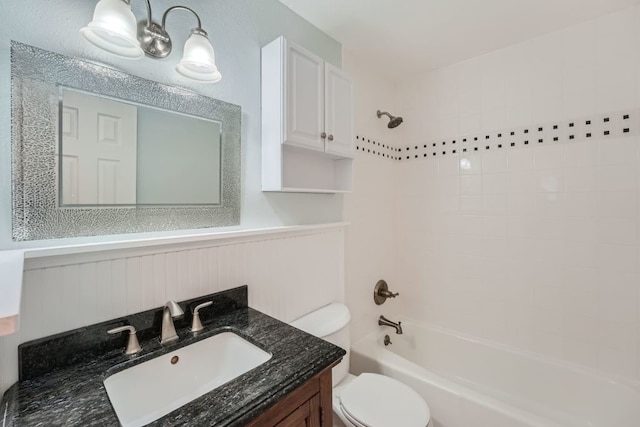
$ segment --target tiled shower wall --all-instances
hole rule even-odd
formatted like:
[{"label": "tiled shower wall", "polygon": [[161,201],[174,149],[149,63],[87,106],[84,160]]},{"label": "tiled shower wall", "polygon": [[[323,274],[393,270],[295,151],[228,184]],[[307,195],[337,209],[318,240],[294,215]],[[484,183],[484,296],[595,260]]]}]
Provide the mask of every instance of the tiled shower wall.
[{"label": "tiled shower wall", "polygon": [[248,284],[250,306],[283,321],[289,322],[315,309],[331,302],[344,300],[344,229],[338,226],[319,229],[205,242],[187,245],[146,248],[26,260],[25,268],[19,333],[0,338],[0,395],[18,379],[17,346],[21,343],[46,336],[161,306],[168,300],[183,300]]},{"label": "tiled shower wall", "polygon": [[355,112],[356,144],[358,148],[355,161],[354,192],[344,195],[344,220],[350,223],[345,235],[346,268],[345,272],[346,288],[346,301],[352,313],[351,332],[353,341],[378,329],[377,318],[382,314],[393,319],[400,310],[399,299],[391,300],[381,306],[374,305],[373,289],[378,280],[385,279],[393,291],[397,291],[399,284],[396,279],[395,258],[395,223],[396,209],[393,202],[395,190],[394,177],[396,163],[392,158],[398,156],[394,150],[399,140],[399,129],[387,129],[387,117],[378,120],[376,113],[378,109],[396,114],[396,91],[393,83],[371,71],[376,68],[362,62],[350,52],[344,51],[343,56],[344,70],[354,79],[356,88]]},{"label": "tiled shower wall", "polygon": [[638,123],[640,90],[640,7],[636,7],[403,81],[399,89],[399,113],[406,117],[403,125],[402,160],[393,162],[399,166],[396,193],[398,255],[397,260],[398,280],[414,294],[401,300],[405,313],[460,331],[634,379],[640,378],[640,188]]}]

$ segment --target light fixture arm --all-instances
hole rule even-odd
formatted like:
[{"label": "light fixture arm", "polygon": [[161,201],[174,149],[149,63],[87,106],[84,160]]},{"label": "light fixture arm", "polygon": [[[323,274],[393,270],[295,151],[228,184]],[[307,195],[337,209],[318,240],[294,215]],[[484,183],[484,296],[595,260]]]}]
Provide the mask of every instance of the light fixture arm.
[{"label": "light fixture arm", "polygon": [[[197,21],[197,29],[203,32],[201,21],[197,13],[189,7],[183,6],[177,5],[179,6],[173,6],[169,8],[164,12],[161,25],[162,29],[166,31],[166,20],[168,15],[171,11],[179,9],[186,10],[192,13],[195,17]],[[149,2],[149,0],[146,1]]]},{"label": "light fixture arm", "polygon": [[140,46],[147,56],[158,58],[164,58],[169,55],[172,49],[172,42],[169,34],[166,30],[166,21],[169,13],[175,10],[185,10],[191,12],[195,17],[197,21],[197,27],[192,29],[192,33],[196,33],[201,35],[207,37],[207,33],[203,30],[200,18],[196,12],[188,7],[179,5],[170,7],[164,13],[160,24],[153,22],[151,9],[150,0],[145,0],[147,7],[147,22],[141,21],[138,25],[138,39],[140,42]]},{"label": "light fixture arm", "polygon": [[[149,25],[153,22],[152,19],[152,11],[151,7],[150,0],[145,0],[146,4],[147,14],[147,26],[151,26]],[[121,0],[125,3],[129,5],[131,4],[131,0]]]},{"label": "light fixture arm", "polygon": [[[150,26],[152,23],[152,11],[151,7],[150,0],[146,0],[147,16],[147,26]],[[127,1],[131,1],[129,0],[124,0]]]}]

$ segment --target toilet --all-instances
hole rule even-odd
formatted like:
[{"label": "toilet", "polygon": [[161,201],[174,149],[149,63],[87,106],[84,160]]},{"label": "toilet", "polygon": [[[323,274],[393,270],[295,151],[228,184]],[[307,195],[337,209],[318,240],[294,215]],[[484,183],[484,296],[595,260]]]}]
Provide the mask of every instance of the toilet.
[{"label": "toilet", "polygon": [[372,373],[364,373],[357,376],[348,373],[350,358],[350,336],[349,332],[350,312],[344,304],[332,303],[308,314],[292,322],[292,326],[344,348],[347,353],[339,364],[332,369],[334,426],[341,426],[334,418],[338,418],[346,427],[432,427],[429,407],[420,395],[404,383],[383,375]]}]

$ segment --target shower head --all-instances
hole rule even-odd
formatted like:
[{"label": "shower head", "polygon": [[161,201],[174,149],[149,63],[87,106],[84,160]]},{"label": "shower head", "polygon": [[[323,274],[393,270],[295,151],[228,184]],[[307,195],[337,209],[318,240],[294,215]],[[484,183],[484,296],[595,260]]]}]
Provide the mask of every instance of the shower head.
[{"label": "shower head", "polygon": [[383,115],[384,115],[388,116],[390,120],[388,124],[388,128],[392,129],[400,125],[403,121],[402,117],[398,116],[397,117],[393,116],[387,112],[381,112],[379,109],[377,112],[377,116],[379,119]]}]

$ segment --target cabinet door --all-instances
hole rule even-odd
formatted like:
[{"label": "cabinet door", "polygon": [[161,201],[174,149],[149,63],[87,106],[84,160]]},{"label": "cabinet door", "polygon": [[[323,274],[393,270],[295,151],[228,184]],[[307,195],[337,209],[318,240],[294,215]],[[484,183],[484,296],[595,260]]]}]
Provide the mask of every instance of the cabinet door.
[{"label": "cabinet door", "polygon": [[320,396],[317,394],[310,399],[292,413],[278,423],[277,423],[275,427],[321,427],[320,412]]},{"label": "cabinet door", "polygon": [[287,42],[285,62],[286,71],[284,76],[285,86],[285,128],[284,143],[320,151],[324,151],[325,140],[321,137],[324,131],[323,86],[324,63],[321,59],[298,47]]},{"label": "cabinet door", "polygon": [[354,148],[353,135],[354,131],[353,118],[354,103],[353,84],[352,80],[340,70],[331,65],[325,64],[325,127],[327,136],[325,152],[348,157],[354,156]]}]

